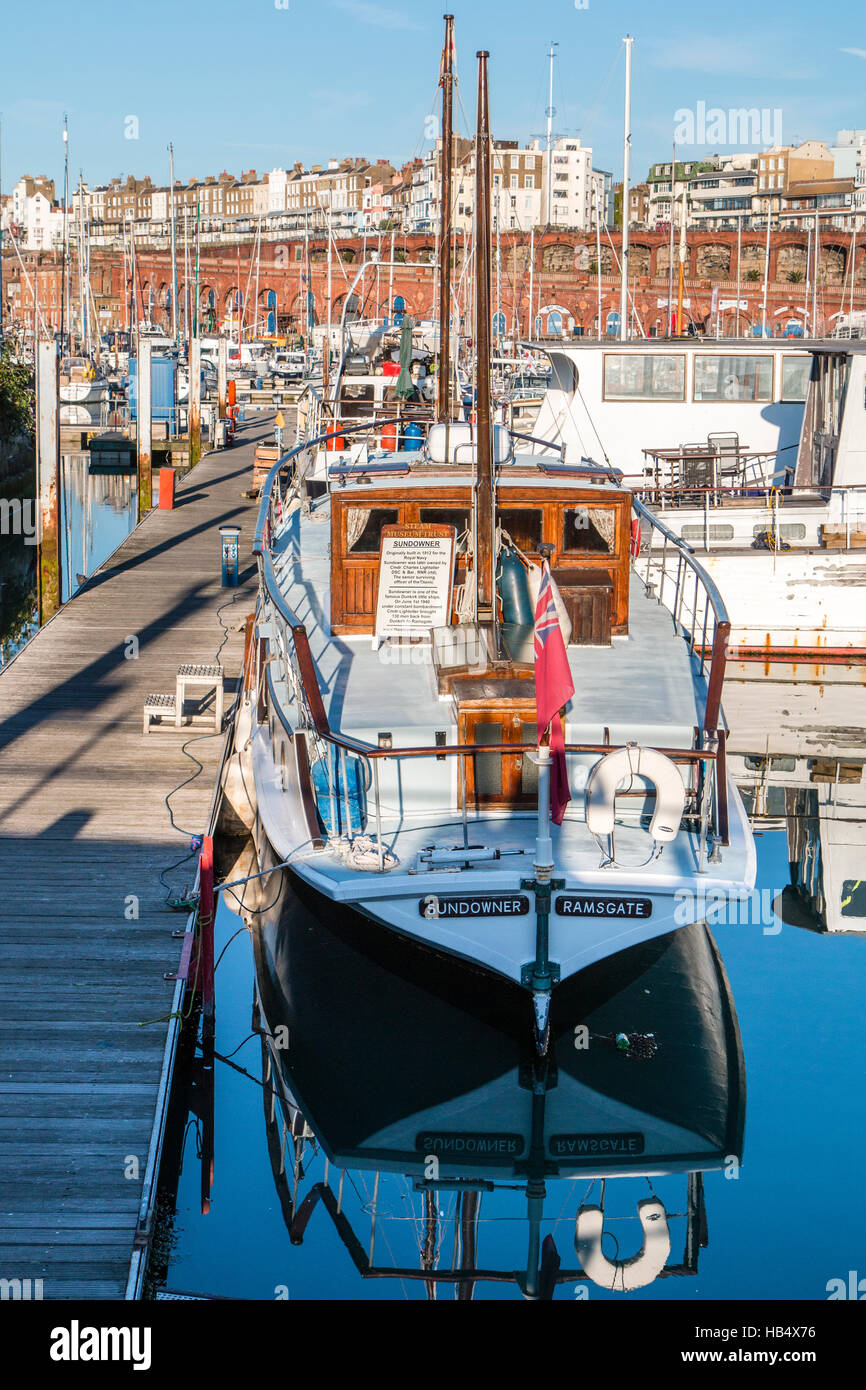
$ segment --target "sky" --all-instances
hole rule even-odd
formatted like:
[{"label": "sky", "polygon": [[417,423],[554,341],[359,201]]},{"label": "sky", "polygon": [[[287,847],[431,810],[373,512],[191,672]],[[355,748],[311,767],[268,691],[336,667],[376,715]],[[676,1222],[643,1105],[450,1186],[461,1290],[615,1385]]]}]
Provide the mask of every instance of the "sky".
[{"label": "sky", "polygon": [[[204,174],[327,162],[331,156],[358,155],[400,163],[431,148],[445,7],[414,0],[171,0],[92,0],[73,8],[64,0],[44,0],[16,7],[14,25],[6,24],[0,60],[0,105],[4,190],[26,172],[62,179],[62,121],[69,114],[71,179],[100,183],[130,173],[168,183],[168,141],[174,144],[176,177],[186,180]],[[453,0],[460,95],[456,120],[463,134],[474,127],[476,50],[489,49],[492,124],[495,137],[523,142],[546,129],[548,46],[555,41],[554,130],[593,146],[595,166],[622,176],[624,35],[634,34],[632,182],[644,177],[651,163],[669,157],[679,112],[719,109],[756,108],[789,144],[812,138],[833,141],[838,128],[866,127],[866,17],[855,0],[817,6],[809,0],[735,0],[712,10],[659,0]],[[728,124],[733,139],[699,145],[696,127],[686,158],[741,145]]]}]

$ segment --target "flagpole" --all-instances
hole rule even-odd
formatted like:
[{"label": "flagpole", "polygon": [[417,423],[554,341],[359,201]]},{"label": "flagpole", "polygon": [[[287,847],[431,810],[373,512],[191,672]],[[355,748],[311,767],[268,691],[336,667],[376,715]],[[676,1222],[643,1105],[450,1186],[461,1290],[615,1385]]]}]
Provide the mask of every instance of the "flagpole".
[{"label": "flagpole", "polygon": [[553,866],[552,842],[550,835],[550,803],[551,751],[548,743],[544,743],[537,748],[538,785],[538,813],[535,864],[536,874],[549,873]]},{"label": "flagpole", "polygon": [[[560,980],[560,966],[549,959],[550,920],[553,891],[563,889],[565,880],[554,878],[554,862],[550,826],[554,790],[557,799],[552,818],[561,825],[569,797],[561,711],[575,693],[556,604],[555,590],[550,569],[551,543],[544,542],[539,548],[544,558],[541,583],[536,607],[534,648],[538,744],[536,753],[529,755],[538,770],[538,813],[535,857],[533,878],[521,880],[521,888],[534,893],[536,918],[535,960],[523,966],[520,983],[531,991],[534,1015],[536,1050],[543,1057],[549,1047],[549,1019],[552,989]],[[557,774],[555,788],[553,781],[554,767]]]}]

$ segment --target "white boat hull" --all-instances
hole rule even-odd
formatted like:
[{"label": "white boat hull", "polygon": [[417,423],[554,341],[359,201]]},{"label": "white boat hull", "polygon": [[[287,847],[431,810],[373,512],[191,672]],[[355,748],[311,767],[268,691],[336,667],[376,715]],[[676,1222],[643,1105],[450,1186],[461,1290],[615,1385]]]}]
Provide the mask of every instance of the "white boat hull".
[{"label": "white boat hull", "polygon": [[[334,876],[331,855],[311,850],[300,789],[289,768],[278,770],[267,728],[258,727],[252,741],[252,759],[259,823],[279,863],[287,863],[307,904],[324,922],[342,909],[413,940],[420,945],[477,966],[518,984],[525,984],[524,970],[535,958],[537,922],[533,891],[522,887],[520,882],[534,873],[531,859],[492,861],[468,869],[416,871],[410,862],[381,875],[351,870]],[[558,964],[560,981],[613,954],[702,919],[708,901],[737,891],[732,882],[709,868],[698,881],[686,882],[678,874],[655,875],[650,886],[641,870],[594,869],[567,877],[554,895],[550,924],[550,959]],[[731,782],[729,806],[732,842],[747,845],[744,879],[750,891],[755,879],[755,852],[743,803]],[[574,915],[574,898],[586,899],[580,917]]]}]

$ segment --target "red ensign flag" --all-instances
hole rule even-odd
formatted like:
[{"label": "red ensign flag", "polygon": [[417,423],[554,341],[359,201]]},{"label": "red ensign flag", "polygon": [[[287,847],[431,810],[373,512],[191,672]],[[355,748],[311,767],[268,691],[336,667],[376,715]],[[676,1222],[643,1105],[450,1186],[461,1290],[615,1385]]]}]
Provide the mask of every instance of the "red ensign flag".
[{"label": "red ensign flag", "polygon": [[552,758],[551,789],[551,816],[555,825],[561,825],[570,797],[562,726],[559,711],[574,695],[574,688],[555,602],[549,563],[545,561],[536,609],[534,646],[537,717],[537,734],[539,746],[549,727]]}]

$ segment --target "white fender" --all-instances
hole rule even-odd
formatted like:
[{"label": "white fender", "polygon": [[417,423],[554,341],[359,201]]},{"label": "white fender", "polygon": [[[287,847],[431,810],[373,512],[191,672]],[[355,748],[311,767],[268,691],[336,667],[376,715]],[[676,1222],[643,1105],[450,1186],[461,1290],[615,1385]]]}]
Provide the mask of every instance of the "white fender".
[{"label": "white fender", "polygon": [[648,779],[656,788],[656,803],[650,826],[652,840],[659,843],[672,842],[677,835],[685,806],[686,792],[682,777],[675,763],[657,750],[630,745],[603,756],[589,773],[585,794],[586,827],[597,836],[610,836],[614,828],[616,790],[624,782],[637,775]]},{"label": "white fender", "polygon": [[594,1283],[609,1290],[630,1291],[647,1286],[656,1279],[661,1272],[670,1254],[671,1244],[666,1212],[662,1203],[654,1197],[638,1202],[637,1212],[643,1231],[642,1245],[637,1254],[627,1260],[612,1260],[603,1254],[601,1246],[604,1221],[604,1211],[597,1205],[582,1206],[577,1215],[575,1233],[575,1249],[581,1268]]}]

